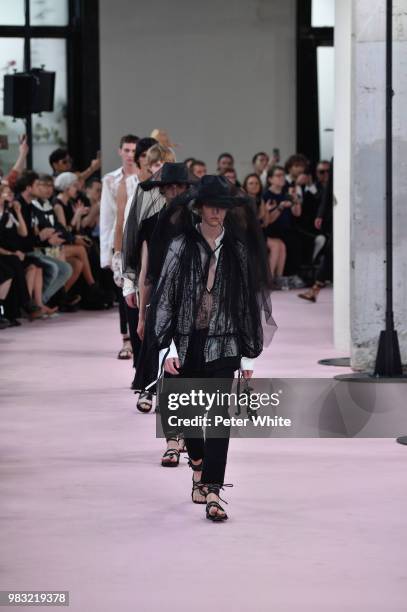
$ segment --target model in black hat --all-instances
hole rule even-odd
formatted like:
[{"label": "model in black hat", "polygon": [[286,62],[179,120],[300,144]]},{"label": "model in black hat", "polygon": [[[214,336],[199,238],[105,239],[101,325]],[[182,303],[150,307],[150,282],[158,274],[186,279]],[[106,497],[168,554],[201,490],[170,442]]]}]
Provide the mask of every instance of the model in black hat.
[{"label": "model in black hat", "polygon": [[[189,208],[176,198],[167,209],[162,220],[172,224],[174,237],[170,242],[149,307],[147,330],[152,334],[151,343],[156,345],[164,365],[165,376],[215,379],[223,391],[230,390],[235,371],[241,368],[244,378],[250,378],[253,372],[253,360],[262,352],[264,341],[262,317],[267,320],[271,333],[275,328],[268,297],[270,282],[266,256],[257,221],[254,206],[243,193],[222,176],[205,176],[201,180]],[[228,517],[219,503],[219,491],[223,487],[229,440],[229,426],[222,426],[212,433],[207,430],[205,440],[201,428],[194,428],[194,434],[185,438],[193,475],[192,502],[206,504],[206,517],[213,521],[225,521]],[[176,437],[167,402],[160,401],[162,423],[167,442]],[[207,417],[227,416],[227,407],[215,403]],[[174,450],[174,466],[179,457]]]},{"label": "model in black hat", "polygon": [[[154,230],[166,206],[175,197],[187,191],[189,186],[196,181],[183,163],[166,162],[158,171],[145,181],[139,184],[126,223],[123,242],[123,275],[132,280],[139,293],[139,321],[137,331],[142,340],[144,336],[145,316],[151,293],[152,285],[147,276],[147,271],[150,252],[156,248],[156,241],[152,238]],[[149,412],[152,407],[152,393],[144,389],[157,378],[158,359],[156,353],[152,354],[145,342],[143,342],[136,367],[136,374],[133,384],[134,390],[139,393],[137,408],[142,412]]]}]

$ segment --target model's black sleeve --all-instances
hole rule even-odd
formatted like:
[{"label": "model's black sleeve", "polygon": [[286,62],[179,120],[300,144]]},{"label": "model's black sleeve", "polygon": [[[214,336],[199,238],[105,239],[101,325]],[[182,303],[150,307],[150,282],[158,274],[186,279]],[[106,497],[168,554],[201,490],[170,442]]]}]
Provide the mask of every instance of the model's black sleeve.
[{"label": "model's black sleeve", "polygon": [[151,340],[158,350],[169,346],[173,337],[178,305],[177,306],[178,285],[180,281],[179,268],[183,250],[183,242],[182,238],[177,238],[171,242],[168,248],[155,290],[151,300],[149,309],[150,329],[153,336]]},{"label": "model's black sleeve", "polygon": [[255,288],[251,281],[251,277],[249,269],[247,251],[242,245],[238,250],[240,261],[239,289],[238,296],[239,303],[238,308],[238,330],[242,357],[255,358],[259,356],[263,349],[263,331],[262,327],[260,307]]}]

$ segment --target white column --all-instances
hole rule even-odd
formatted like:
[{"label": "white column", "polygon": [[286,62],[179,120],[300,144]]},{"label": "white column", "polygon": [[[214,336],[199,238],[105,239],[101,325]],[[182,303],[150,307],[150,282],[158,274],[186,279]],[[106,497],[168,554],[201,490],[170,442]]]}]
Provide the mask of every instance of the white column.
[{"label": "white column", "polygon": [[[384,328],[385,310],[385,81],[385,42],[386,0],[358,0],[353,3],[352,64],[351,181],[351,214],[350,317],[352,366],[356,369],[372,371],[375,362],[379,333]],[[407,0],[395,0],[393,26],[394,36],[394,187],[394,301],[395,321],[399,334],[403,363],[407,363],[407,124],[405,117],[407,102]],[[340,255],[337,244],[335,255],[337,261]]]},{"label": "white column", "polygon": [[352,0],[336,0],[335,7],[335,120],[334,143],[334,193],[335,197],[334,216],[334,342],[337,349],[343,352],[345,356],[350,354],[350,205],[351,183],[350,179],[351,165],[351,69],[352,25]]}]

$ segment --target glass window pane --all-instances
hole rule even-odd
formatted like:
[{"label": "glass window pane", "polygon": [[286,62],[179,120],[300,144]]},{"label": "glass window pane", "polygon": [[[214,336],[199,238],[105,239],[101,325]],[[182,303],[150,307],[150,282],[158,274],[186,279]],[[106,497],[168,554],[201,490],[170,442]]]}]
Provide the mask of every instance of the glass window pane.
[{"label": "glass window pane", "polygon": [[333,155],[333,151],[335,99],[335,52],[333,47],[317,47],[318,87],[319,113],[320,137],[320,151],[321,159],[330,160]]},{"label": "glass window pane", "polygon": [[18,152],[18,137],[25,132],[25,123],[19,119],[13,122],[13,118],[8,116],[3,116],[3,106],[4,96],[3,87],[4,75],[8,74],[12,74],[14,70],[23,71],[24,53],[24,40],[21,38],[0,38],[0,56],[1,60],[0,67],[0,168],[2,173],[6,174],[14,164],[17,158]]},{"label": "glass window pane", "polygon": [[24,0],[0,0],[0,25],[25,25],[25,15]]},{"label": "glass window pane", "polygon": [[69,18],[68,7],[68,0],[30,0],[30,24],[37,26],[41,25],[46,26],[52,25],[55,26],[63,26],[68,25]]},{"label": "glass window pane", "polygon": [[334,27],[335,23],[335,0],[312,0],[312,12],[311,23],[312,27]]},{"label": "glass window pane", "polygon": [[37,114],[32,116],[33,134],[33,165],[36,170],[42,172],[50,172],[48,160],[49,155],[55,148],[66,146],[67,142],[67,83],[66,60],[66,39],[40,39],[32,38],[31,43],[31,60],[33,69],[44,65],[45,69],[56,72],[55,87],[54,109],[53,113],[45,112],[41,116]]}]

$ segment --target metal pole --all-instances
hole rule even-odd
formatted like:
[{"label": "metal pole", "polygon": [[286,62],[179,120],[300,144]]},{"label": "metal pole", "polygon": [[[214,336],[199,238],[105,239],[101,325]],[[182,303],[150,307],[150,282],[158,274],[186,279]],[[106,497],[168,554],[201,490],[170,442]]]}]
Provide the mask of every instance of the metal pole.
[{"label": "metal pole", "polygon": [[398,338],[394,325],[393,304],[393,191],[392,181],[393,177],[393,152],[392,119],[393,87],[392,70],[393,30],[392,26],[393,10],[393,0],[386,0],[386,319],[385,330],[381,331],[374,375],[380,377],[398,377],[402,375],[402,368]]},{"label": "metal pole", "polygon": [[[31,61],[30,38],[30,0],[25,0],[25,24],[24,47],[24,71],[28,73],[31,69]],[[25,118],[27,142],[29,149],[27,157],[27,165],[28,169],[33,169],[33,149],[32,126],[32,120],[31,113],[28,113]]]},{"label": "metal pole", "polygon": [[393,79],[392,72],[393,68],[392,53],[392,38],[393,34],[392,29],[392,0],[387,0],[386,37],[386,286],[386,331],[394,331],[393,303],[393,217],[392,213],[393,193],[393,139],[392,135],[393,113]]}]

